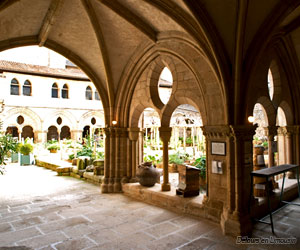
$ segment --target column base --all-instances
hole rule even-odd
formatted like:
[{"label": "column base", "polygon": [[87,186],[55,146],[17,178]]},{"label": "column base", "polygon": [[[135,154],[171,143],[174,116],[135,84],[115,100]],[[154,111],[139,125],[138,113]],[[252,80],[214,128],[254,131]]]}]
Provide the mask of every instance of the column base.
[{"label": "column base", "polygon": [[138,178],[136,177],[132,177],[129,181],[130,183],[134,183],[138,182]]},{"label": "column base", "polygon": [[110,178],[109,181],[108,187],[108,191],[109,193],[113,193],[114,191],[114,179]]},{"label": "column base", "polygon": [[224,210],[221,216],[221,222],[220,222],[222,230],[224,235],[230,235],[235,237],[238,236],[250,236],[252,232],[252,223],[250,217],[250,215],[238,215],[236,212],[230,213],[226,210]]},{"label": "column base", "polygon": [[124,177],[121,179],[121,183],[129,183],[129,178],[128,177]]},{"label": "column base", "polygon": [[101,187],[101,193],[108,193],[108,184],[102,184]]},{"label": "column base", "polygon": [[115,181],[115,182],[113,186],[113,189],[115,193],[119,193],[122,192],[122,188],[121,184],[120,179],[116,180]]},{"label": "column base", "polygon": [[162,183],[161,187],[161,191],[170,191],[171,190],[171,186],[170,183]]}]

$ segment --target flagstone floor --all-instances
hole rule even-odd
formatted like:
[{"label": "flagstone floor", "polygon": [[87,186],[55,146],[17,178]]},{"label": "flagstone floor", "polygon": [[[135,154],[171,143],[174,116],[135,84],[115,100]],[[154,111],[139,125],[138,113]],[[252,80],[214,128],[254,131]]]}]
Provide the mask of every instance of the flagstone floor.
[{"label": "flagstone floor", "polygon": [[95,249],[190,249],[300,249],[300,207],[294,206],[287,206],[274,216],[276,234],[272,235],[269,225],[257,224],[252,237],[272,239],[277,238],[287,239],[294,236],[298,240],[296,244],[281,245],[277,244],[236,244],[236,238],[222,235],[219,225],[210,221],[178,214],[134,200],[121,194],[101,194],[98,186],[70,177],[57,176],[56,172],[35,166],[20,166],[16,164],[6,165],[6,174],[0,177],[0,249],[68,249],[72,250]]}]

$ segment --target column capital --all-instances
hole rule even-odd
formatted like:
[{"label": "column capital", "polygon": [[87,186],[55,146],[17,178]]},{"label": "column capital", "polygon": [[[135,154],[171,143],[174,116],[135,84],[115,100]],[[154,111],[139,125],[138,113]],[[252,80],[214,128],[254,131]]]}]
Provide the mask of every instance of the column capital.
[{"label": "column capital", "polygon": [[230,127],[227,125],[226,125],[206,126],[208,125],[201,127],[203,131],[203,134],[208,138],[213,139],[224,138],[230,136]]},{"label": "column capital", "polygon": [[128,129],[129,135],[129,139],[133,141],[137,141],[139,137],[140,128],[136,127],[131,127],[129,128]]},{"label": "column capital", "polygon": [[295,134],[299,134],[299,130],[300,126],[298,125],[290,125],[285,127],[286,129],[286,133]]},{"label": "column capital", "polygon": [[163,142],[168,142],[170,139],[172,131],[172,128],[170,127],[159,127],[159,133],[161,138]]},{"label": "column capital", "polygon": [[106,136],[106,137],[110,136],[110,128],[108,127],[106,127],[103,129]]},{"label": "column capital", "polygon": [[235,138],[236,139],[240,139],[253,140],[253,136],[254,136],[257,125],[230,125],[231,132],[231,136]]},{"label": "column capital", "polygon": [[299,130],[298,126],[287,126],[283,127],[279,127],[277,131],[278,134],[280,135],[291,136],[293,134],[297,134]]}]

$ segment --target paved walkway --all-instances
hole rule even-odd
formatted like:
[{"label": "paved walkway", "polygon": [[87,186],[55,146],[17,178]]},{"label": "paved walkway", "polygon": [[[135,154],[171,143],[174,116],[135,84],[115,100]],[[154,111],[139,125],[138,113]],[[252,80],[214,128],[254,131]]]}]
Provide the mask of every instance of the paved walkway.
[{"label": "paved walkway", "polygon": [[[72,250],[83,249],[177,249],[271,249],[300,249],[300,239],[296,245],[237,245],[235,238],[222,235],[219,225],[212,222],[181,215],[133,200],[121,194],[100,194],[100,190],[97,186],[69,177],[56,176],[56,172],[35,166],[19,166],[14,163],[6,167],[7,172],[4,176],[0,176],[0,249],[68,249]],[[277,217],[275,228],[278,233],[277,237],[288,237],[292,235],[300,237],[299,229],[300,223],[300,207],[289,206],[281,212],[286,216]],[[253,234],[258,237],[270,237],[270,227],[261,223]]]}]

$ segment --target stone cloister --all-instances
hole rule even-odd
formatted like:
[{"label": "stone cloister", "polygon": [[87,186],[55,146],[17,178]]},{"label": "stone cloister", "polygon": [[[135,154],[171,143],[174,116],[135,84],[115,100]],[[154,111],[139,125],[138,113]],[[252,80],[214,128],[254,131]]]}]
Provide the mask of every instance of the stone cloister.
[{"label": "stone cloister", "polygon": [[[253,136],[256,128],[247,118],[253,115],[254,104],[258,103],[263,106],[267,118],[266,135],[270,143],[277,134],[279,147],[284,148],[280,163],[288,163],[299,164],[300,158],[299,118],[300,106],[300,82],[299,59],[300,31],[299,0],[278,1],[218,0],[185,1],[177,0],[44,0],[5,0],[0,3],[0,51],[16,47],[31,45],[44,46],[55,51],[68,58],[83,70],[98,89],[103,106],[105,119],[105,162],[104,181],[101,187],[101,193],[115,193],[122,192],[122,183],[136,182],[136,166],[142,161],[140,151],[141,146],[139,120],[144,108],[153,108],[159,115],[161,123],[159,130],[163,146],[164,179],[161,188],[162,193],[171,189],[168,177],[168,145],[171,134],[170,120],[174,109],[183,104],[193,105],[200,113],[203,123],[203,130],[206,137],[207,174],[208,192],[203,204],[206,217],[220,223],[224,234],[243,235],[251,232],[251,223],[248,209],[250,189],[250,173],[252,169]],[[165,105],[161,100],[158,92],[158,82],[160,74],[166,66],[171,71],[173,79],[172,93],[169,100]],[[225,143],[225,155],[212,154],[212,142]],[[273,97],[269,97],[268,84],[268,73],[270,69],[273,77],[274,91]],[[222,174],[212,173],[212,161],[222,162]],[[279,108],[284,114],[287,123],[277,124],[276,119]],[[270,163],[272,166],[273,152],[269,151]]]}]

